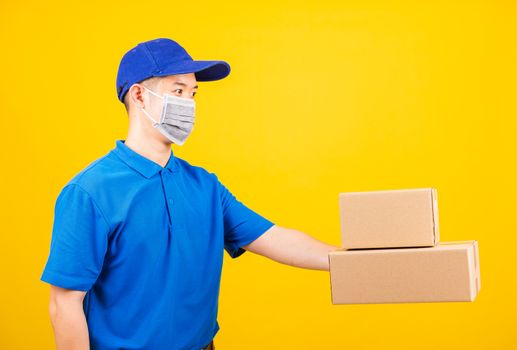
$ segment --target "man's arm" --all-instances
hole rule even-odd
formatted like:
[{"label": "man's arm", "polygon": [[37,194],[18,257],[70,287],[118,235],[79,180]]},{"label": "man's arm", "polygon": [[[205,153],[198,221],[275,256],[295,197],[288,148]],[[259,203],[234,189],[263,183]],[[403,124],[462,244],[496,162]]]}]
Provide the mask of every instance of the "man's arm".
[{"label": "man's arm", "polygon": [[51,284],[49,309],[50,317],[55,336],[57,350],[90,350],[89,337],[87,324],[83,308],[83,302],[86,292],[77,290],[73,290],[62,288]]},{"label": "man's arm", "polygon": [[314,238],[307,234],[297,230],[274,225],[257,239],[251,243],[242,247],[247,250],[257,254],[262,255],[278,262],[292,266],[309,269],[329,271],[328,253],[333,250],[340,249],[340,247],[327,244]]}]

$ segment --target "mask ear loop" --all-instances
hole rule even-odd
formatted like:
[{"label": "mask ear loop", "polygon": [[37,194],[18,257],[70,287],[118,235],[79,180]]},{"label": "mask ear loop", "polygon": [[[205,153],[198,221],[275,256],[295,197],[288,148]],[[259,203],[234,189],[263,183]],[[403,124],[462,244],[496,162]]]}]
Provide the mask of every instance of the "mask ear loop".
[{"label": "mask ear loop", "polygon": [[156,96],[162,98],[163,100],[163,96],[157,94],[151,90],[144,86],[145,89]]},{"label": "mask ear loop", "polygon": [[155,127],[160,124],[154,120],[148,113],[144,108],[139,106],[139,107],[144,113],[153,123],[153,127]]},{"label": "mask ear loop", "polygon": [[[150,115],[144,108],[139,106],[139,107],[144,113],[153,123],[153,127],[155,127],[159,125],[161,123],[157,122],[154,118],[153,119]],[[157,94],[151,90],[144,86],[145,89],[156,96],[162,98],[163,100],[163,97]]]}]

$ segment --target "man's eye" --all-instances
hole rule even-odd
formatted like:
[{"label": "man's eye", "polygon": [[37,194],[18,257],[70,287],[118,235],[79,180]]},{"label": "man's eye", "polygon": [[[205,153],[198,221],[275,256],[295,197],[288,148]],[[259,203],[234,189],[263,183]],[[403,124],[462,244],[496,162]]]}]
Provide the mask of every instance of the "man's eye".
[{"label": "man's eye", "polygon": [[179,93],[181,94],[182,89],[177,89],[173,91],[181,91]]}]

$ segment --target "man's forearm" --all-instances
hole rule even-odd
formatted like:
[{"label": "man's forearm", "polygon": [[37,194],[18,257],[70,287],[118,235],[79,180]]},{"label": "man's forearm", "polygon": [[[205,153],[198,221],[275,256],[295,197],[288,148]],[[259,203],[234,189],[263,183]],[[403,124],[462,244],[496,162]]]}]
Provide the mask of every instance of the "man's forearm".
[{"label": "man's forearm", "polygon": [[281,263],[302,268],[329,271],[328,253],[333,250],[340,249],[340,247],[324,243],[301,231],[275,225],[255,241],[243,248],[245,249],[267,257]]},{"label": "man's forearm", "polygon": [[57,350],[90,350],[88,329],[84,311],[81,303],[73,302],[75,303],[55,303],[50,305],[50,313],[51,321],[54,332]]}]

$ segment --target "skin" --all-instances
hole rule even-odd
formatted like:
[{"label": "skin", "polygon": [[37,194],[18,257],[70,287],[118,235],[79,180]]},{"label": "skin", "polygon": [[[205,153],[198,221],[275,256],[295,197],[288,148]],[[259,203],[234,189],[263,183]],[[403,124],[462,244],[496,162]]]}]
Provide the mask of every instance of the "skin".
[{"label": "skin", "polygon": [[[139,108],[144,108],[155,120],[159,119],[162,105],[161,99],[145,90],[144,86],[161,95],[165,93],[173,94],[180,97],[194,99],[198,87],[194,73],[189,73],[149,79],[132,85],[124,99],[124,104],[128,113],[129,121],[129,126],[125,144],[134,151],[164,167],[169,159],[172,142],[152,126],[151,120]],[[295,229],[274,225],[257,239],[249,244],[242,247],[248,251],[268,258],[280,263],[300,268],[329,271],[328,252],[341,248],[318,240],[303,232]],[[82,306],[86,291],[70,290],[51,285],[49,310],[58,350],[77,350],[89,349],[88,328]]]},{"label": "skin", "polygon": [[86,318],[83,309],[83,302],[86,292],[82,291],[66,289],[57,286],[51,285],[50,292],[49,313],[54,333],[55,341],[57,350],[86,350],[90,349],[88,328]]},{"label": "skin", "polygon": [[170,156],[170,150],[172,142],[152,126],[152,122],[139,108],[144,108],[158,122],[162,106],[162,100],[158,97],[145,90],[143,86],[148,88],[160,95],[167,93],[180,97],[194,99],[197,89],[197,84],[194,73],[189,73],[149,79],[139,84],[133,84],[126,94],[125,99],[127,103],[129,122],[128,134],[125,143],[131,149],[164,167]]}]

